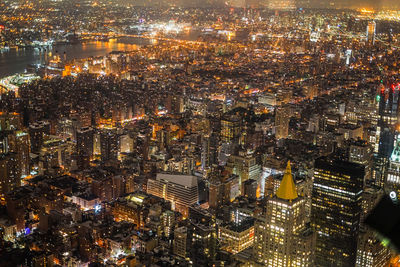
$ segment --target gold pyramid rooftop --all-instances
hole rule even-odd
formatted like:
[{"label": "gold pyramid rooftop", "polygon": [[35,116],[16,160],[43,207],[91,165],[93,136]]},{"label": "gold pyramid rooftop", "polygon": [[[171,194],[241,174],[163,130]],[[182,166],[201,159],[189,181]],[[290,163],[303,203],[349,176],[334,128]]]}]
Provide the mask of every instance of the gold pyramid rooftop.
[{"label": "gold pyramid rooftop", "polygon": [[286,169],[283,178],[279,187],[275,195],[279,198],[287,200],[293,200],[297,198],[298,196],[296,188],[291,171],[291,168],[290,161],[288,161]]}]

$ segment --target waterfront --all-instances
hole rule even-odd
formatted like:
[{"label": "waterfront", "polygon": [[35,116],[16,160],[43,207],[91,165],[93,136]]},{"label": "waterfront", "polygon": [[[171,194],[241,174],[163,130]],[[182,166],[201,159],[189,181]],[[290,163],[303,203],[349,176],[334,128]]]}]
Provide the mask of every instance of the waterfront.
[{"label": "waterfront", "polygon": [[128,51],[136,49],[138,45],[144,45],[152,43],[149,39],[136,38],[122,38],[118,39],[112,39],[108,41],[95,41],[83,43],[60,45],[56,45],[47,50],[49,51],[34,49],[12,49],[0,53],[0,78],[15,74],[24,72],[29,64],[39,64],[45,62],[45,58],[56,54],[57,52],[62,58],[65,52],[67,60],[91,57],[92,56],[102,56],[113,51]]}]

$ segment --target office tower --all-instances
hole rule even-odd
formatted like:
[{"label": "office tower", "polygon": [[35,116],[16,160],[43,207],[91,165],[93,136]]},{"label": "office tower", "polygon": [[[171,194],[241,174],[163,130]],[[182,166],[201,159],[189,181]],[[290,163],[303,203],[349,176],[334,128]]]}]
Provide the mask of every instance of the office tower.
[{"label": "office tower", "polygon": [[104,161],[113,160],[117,160],[118,158],[119,146],[119,138],[115,129],[102,129],[100,133],[100,140],[101,160]]},{"label": "office tower", "polygon": [[203,135],[202,138],[201,145],[202,143],[201,152],[201,166],[202,170],[209,167],[210,165],[210,136],[208,135]]},{"label": "office tower", "polygon": [[315,160],[314,181],[312,195],[311,222],[317,234],[316,249],[316,266],[354,266],[356,262],[357,243],[357,239],[359,231],[360,217],[362,211],[361,204],[362,206],[363,181],[365,174],[364,166],[358,164],[331,158],[322,157]]},{"label": "office tower", "polygon": [[30,173],[30,158],[29,137],[27,133],[21,131],[11,130],[0,131],[0,154],[14,153],[16,161],[19,163],[19,172],[21,176],[28,176]]},{"label": "office tower", "polygon": [[216,209],[220,208],[225,204],[227,204],[234,200],[239,194],[239,177],[233,174],[231,175],[218,175],[215,177],[210,178],[209,193],[209,202],[210,208]]},{"label": "office tower", "polygon": [[360,140],[356,140],[358,141],[352,141],[350,142],[349,151],[349,162],[361,164],[361,165],[365,166],[365,181],[368,181],[372,179],[372,175],[373,153],[372,148],[366,141]]},{"label": "office tower", "polygon": [[93,155],[94,139],[94,132],[93,128],[89,127],[84,127],[77,130],[77,150],[78,154],[86,155],[90,157],[94,156]]},{"label": "office tower", "polygon": [[80,168],[87,167],[89,166],[89,162],[92,157],[93,157],[94,137],[94,130],[90,127],[85,127],[77,130],[76,135],[77,143],[78,165]]},{"label": "office tower", "polygon": [[29,133],[31,146],[31,150],[34,154],[39,152],[44,140],[45,135],[50,135],[50,123],[48,122],[40,121],[29,125]]},{"label": "office tower", "polygon": [[222,120],[221,121],[221,141],[225,143],[238,143],[241,132],[241,119],[240,117],[235,115],[225,114]]},{"label": "office tower", "polygon": [[185,109],[184,97],[178,96],[168,95],[165,106],[168,112],[168,113],[175,114],[183,113]]},{"label": "office tower", "polygon": [[[306,266],[313,266],[315,236],[306,222],[306,214],[305,207],[306,201],[304,197],[298,195],[294,181],[291,172],[290,162],[288,162],[285,173],[279,188],[274,196],[268,200],[267,204],[265,218],[260,221],[265,223],[263,228],[261,223],[256,224],[257,232],[255,248],[255,256],[257,261],[265,266],[277,267]],[[261,235],[257,234],[261,231]]]},{"label": "office tower", "polygon": [[237,155],[231,155],[228,159],[228,163],[227,161],[226,169],[235,174],[239,176],[240,180],[239,181],[240,188],[243,193],[244,190],[243,185],[245,181],[250,179],[255,180],[260,184],[262,170],[260,165],[257,163],[257,159],[254,153],[249,153],[246,151],[241,150]]},{"label": "office tower", "polygon": [[278,139],[287,138],[289,133],[289,123],[290,117],[289,108],[287,107],[280,107],[275,110],[275,135],[276,139]]},{"label": "office tower", "polygon": [[16,153],[9,153],[5,154],[0,154],[0,196],[4,197],[4,195],[21,185],[21,171],[19,166],[18,157]]},{"label": "office tower", "polygon": [[121,153],[129,153],[133,152],[134,146],[134,140],[129,134],[125,134],[120,136],[120,149],[119,149]]},{"label": "office tower", "polygon": [[147,193],[160,197],[171,202],[173,209],[182,213],[184,217],[188,217],[188,210],[191,205],[198,202],[198,182],[196,176],[173,174],[166,174],[158,173],[155,179],[149,179],[147,183]]},{"label": "office tower", "polygon": [[186,253],[187,235],[187,228],[183,226],[182,227],[176,228],[174,231],[173,251],[174,254],[184,258],[186,257]]},{"label": "office tower", "polygon": [[379,117],[378,121],[378,125],[382,127],[393,126],[398,122],[399,106],[400,97],[399,96],[400,90],[393,84],[388,84],[387,86],[381,85],[379,88],[377,99],[378,101],[378,113]]},{"label": "office tower", "polygon": [[12,152],[16,153],[17,157],[17,161],[19,164],[19,166],[21,177],[24,177],[30,175],[30,146],[29,137],[28,133],[21,131],[16,131],[14,134],[15,139],[13,144],[11,144],[11,148],[10,146]]},{"label": "office tower", "polygon": [[9,136],[9,131],[0,131],[0,154],[4,154],[9,152],[9,143],[8,138],[9,140],[8,134]]},{"label": "office tower", "polygon": [[175,224],[175,214],[173,211],[167,210],[163,212],[161,216],[161,221],[163,229],[163,232],[164,236],[169,237],[170,235],[173,231],[173,227]]},{"label": "office tower", "polygon": [[374,208],[384,194],[384,190],[374,187],[366,187],[362,195],[362,206],[361,225],[358,240],[357,252],[356,267],[373,267],[388,266],[391,256],[391,252],[389,248],[377,237],[377,233],[372,229],[362,223],[373,208]]},{"label": "office tower", "polygon": [[13,130],[21,129],[22,127],[21,115],[17,113],[14,113],[0,112],[0,131]]},{"label": "office tower", "polygon": [[257,187],[258,189],[257,181],[252,179],[250,179],[244,182],[244,190],[243,195],[248,198],[251,199],[256,199],[258,198]]},{"label": "office tower", "polygon": [[357,254],[356,267],[377,267],[388,266],[391,257],[391,253],[390,249],[382,244],[382,241],[379,240],[373,230],[361,230],[359,235],[358,242]]},{"label": "office tower", "polygon": [[384,187],[386,192],[389,193],[392,198],[395,198],[400,199],[400,134],[398,134],[396,138],[395,145],[394,149],[393,149],[391,157],[389,159],[389,165],[387,169],[387,173]]},{"label": "office tower", "polygon": [[221,249],[229,252],[233,254],[236,254],[252,246],[254,241],[254,219],[248,218],[240,222],[230,222],[219,226],[218,231],[218,237],[221,243]]},{"label": "office tower", "polygon": [[374,21],[369,21],[367,27],[367,34],[366,32],[367,37],[367,41],[368,43],[373,45],[375,42],[376,26],[376,22]]}]

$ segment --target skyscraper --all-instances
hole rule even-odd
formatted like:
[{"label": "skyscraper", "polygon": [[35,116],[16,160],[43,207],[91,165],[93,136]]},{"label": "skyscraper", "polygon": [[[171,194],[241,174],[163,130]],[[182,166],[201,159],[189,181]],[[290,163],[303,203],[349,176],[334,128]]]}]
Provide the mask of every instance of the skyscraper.
[{"label": "skyscraper", "polygon": [[357,238],[359,231],[360,217],[362,210],[362,203],[363,181],[365,174],[364,166],[357,164],[326,157],[321,157],[315,161],[314,180],[312,196],[311,222],[317,234],[316,249],[316,266],[354,266],[356,262],[357,242]]},{"label": "skyscraper", "polygon": [[395,145],[391,156],[389,160],[389,165],[387,171],[384,188],[390,195],[393,198],[398,197],[396,198],[400,199],[400,134],[398,134],[396,138]]},{"label": "skyscraper", "polygon": [[119,138],[115,129],[103,129],[100,134],[100,139],[101,157],[102,161],[113,160],[117,160],[118,158],[119,146]]},{"label": "skyscraper", "polygon": [[190,206],[198,202],[198,185],[196,176],[173,174],[164,174],[158,173],[156,179],[149,179],[147,185],[147,193],[151,194],[172,202],[173,209],[182,213],[186,218],[188,215],[188,211]]},{"label": "skyscraper", "polygon": [[221,138],[222,142],[227,143],[234,143],[238,142],[240,136],[241,128],[241,121],[239,116],[234,115],[226,114],[222,120],[221,121]]},{"label": "skyscraper", "polygon": [[185,226],[181,226],[183,227],[176,228],[174,232],[173,251],[174,254],[184,258],[186,257],[186,253],[187,237],[187,229]]},{"label": "skyscraper", "polygon": [[370,44],[374,44],[375,42],[376,26],[376,22],[374,21],[370,21],[368,22],[367,31],[367,42]]},{"label": "skyscraper", "polygon": [[275,110],[275,135],[277,139],[286,138],[288,137],[289,131],[289,129],[290,111],[288,107],[280,107]]},{"label": "skyscraper", "polygon": [[276,195],[267,201],[267,212],[265,218],[265,227],[260,227],[256,223],[256,232],[263,228],[261,236],[256,233],[255,241],[259,244],[255,244],[255,250],[256,260],[266,266],[277,267],[306,266],[313,266],[314,252],[314,235],[310,228],[306,223],[305,212],[306,202],[303,196],[298,195],[291,172],[290,162],[288,162],[284,176]]},{"label": "skyscraper", "polygon": [[90,159],[93,155],[93,150],[94,144],[93,146],[94,138],[94,132],[92,128],[90,127],[85,127],[78,130],[77,131],[76,135],[77,143],[78,165],[78,166],[82,167],[87,166]]},{"label": "skyscraper", "polygon": [[16,153],[9,153],[5,154],[0,154],[0,196],[3,196],[17,187],[21,185],[21,171],[19,167],[18,156]]}]

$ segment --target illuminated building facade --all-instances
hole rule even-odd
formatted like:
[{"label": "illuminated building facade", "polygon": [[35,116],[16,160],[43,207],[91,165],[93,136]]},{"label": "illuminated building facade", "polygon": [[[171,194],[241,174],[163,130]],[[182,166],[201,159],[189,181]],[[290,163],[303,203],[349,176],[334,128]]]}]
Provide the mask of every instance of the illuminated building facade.
[{"label": "illuminated building facade", "polygon": [[389,266],[389,262],[391,257],[391,252],[389,248],[378,237],[375,231],[364,224],[363,222],[367,216],[380,200],[384,193],[383,189],[381,189],[374,187],[365,187],[362,197],[362,211],[360,232],[358,237],[357,254],[356,263],[356,267],[365,267],[363,266],[372,267]]},{"label": "illuminated building facade", "polygon": [[349,162],[357,163],[362,165],[365,166],[365,174],[366,172],[365,180],[371,180],[372,178],[372,161],[373,159],[372,146],[370,145],[366,142],[362,140],[357,140],[359,141],[355,141],[351,142],[349,149]]},{"label": "illuminated building facade", "polygon": [[376,26],[376,22],[374,21],[370,21],[369,23],[368,21],[367,32],[367,42],[370,44],[374,44],[375,42]]},{"label": "illuminated building facade", "polygon": [[385,190],[389,193],[392,198],[395,198],[400,199],[400,135],[397,135],[394,148],[391,156],[389,160],[389,165],[387,171],[386,179],[385,184]]},{"label": "illuminated building facade", "polygon": [[182,213],[184,217],[188,217],[188,211],[190,206],[198,202],[198,184],[196,176],[173,174],[164,174],[158,173],[155,179],[149,179],[147,185],[147,193],[160,197],[171,202],[173,209]]},{"label": "illuminated building facade", "polygon": [[80,129],[76,131],[77,146],[78,162],[78,166],[83,167],[87,167],[90,160],[93,156],[93,150],[94,144],[93,146],[94,138],[94,130],[90,127],[85,127]]},{"label": "illuminated building facade", "polygon": [[359,235],[358,242],[357,254],[356,267],[375,267],[388,266],[391,257],[391,253],[388,247],[384,246],[384,245],[381,241],[377,239],[376,234],[371,230],[367,230],[365,231],[361,231]]},{"label": "illuminated building facade", "polygon": [[241,122],[240,117],[233,115],[230,116],[226,115],[221,121],[221,141],[225,143],[231,143],[238,142],[240,136],[241,128]]},{"label": "illuminated building facade", "polygon": [[381,85],[379,88],[378,97],[377,95],[378,105],[379,120],[378,122],[380,126],[389,125],[393,126],[398,122],[399,106],[400,102],[399,91],[400,93],[399,86],[394,84],[390,84],[387,86]]},{"label": "illuminated building facade", "polygon": [[285,107],[280,107],[275,110],[275,137],[278,139],[287,138],[289,134],[289,123],[290,117],[289,108]]},{"label": "illuminated building facade", "polygon": [[176,228],[174,232],[173,251],[174,254],[184,258],[186,257],[186,253],[187,237],[187,228],[183,226],[182,227]]},{"label": "illuminated building facade", "polygon": [[173,231],[173,226],[175,223],[175,213],[172,211],[168,210],[164,212],[163,211],[161,218],[163,229],[164,235],[168,238]]},{"label": "illuminated building facade", "polygon": [[31,150],[34,154],[35,153],[39,152],[43,142],[45,136],[50,134],[50,125],[48,122],[40,121],[35,123],[34,123],[29,126],[29,134],[30,138]]},{"label": "illuminated building facade", "polygon": [[247,151],[240,151],[238,155],[231,155],[227,162],[226,169],[239,176],[239,184],[242,193],[244,190],[243,186],[244,182],[250,179],[257,181],[259,184],[261,177],[261,165],[257,164],[256,157],[254,154],[247,153]]},{"label": "illuminated building facade", "polygon": [[112,160],[116,160],[118,159],[119,145],[119,137],[117,134],[116,129],[102,129],[100,133],[100,143],[101,157],[102,161]]},{"label": "illuminated building facade", "polygon": [[8,153],[6,154],[0,154],[0,195],[4,196],[7,193],[11,191],[21,185],[21,174],[19,166],[19,162],[17,161],[18,157],[16,153]]},{"label": "illuminated building facade", "polygon": [[288,162],[284,176],[276,195],[269,199],[267,203],[267,209],[264,230],[261,223],[256,224],[257,230],[261,235],[257,235],[257,244],[255,246],[255,251],[256,260],[266,266],[276,267],[299,266],[313,266],[315,236],[307,224],[305,218],[306,201],[303,197],[298,195],[294,181],[291,172],[290,162]]},{"label": "illuminated building facade", "polygon": [[144,226],[146,220],[149,213],[148,207],[153,206],[157,203],[159,199],[155,199],[154,196],[150,196],[145,193],[141,192],[136,192],[128,195],[115,201],[111,207],[111,211],[116,221],[125,221],[130,222],[135,224],[139,227]]},{"label": "illuminated building facade", "polygon": [[239,194],[239,177],[236,175],[231,175],[227,177],[218,177],[211,179],[209,187],[209,204],[211,208],[216,209],[220,208],[225,204],[227,204],[234,200]]},{"label": "illuminated building facade", "polygon": [[254,241],[254,221],[251,217],[241,222],[235,223],[237,222],[231,222],[227,224],[221,226],[218,230],[218,237],[221,241],[222,245],[222,249],[234,254],[238,253],[252,246]]},{"label": "illuminated building facade", "polygon": [[365,174],[364,166],[358,164],[325,157],[321,157],[315,161],[314,180],[312,196],[311,222],[317,234],[316,249],[316,266],[354,266],[356,262],[357,243],[362,207],[363,182]]}]

